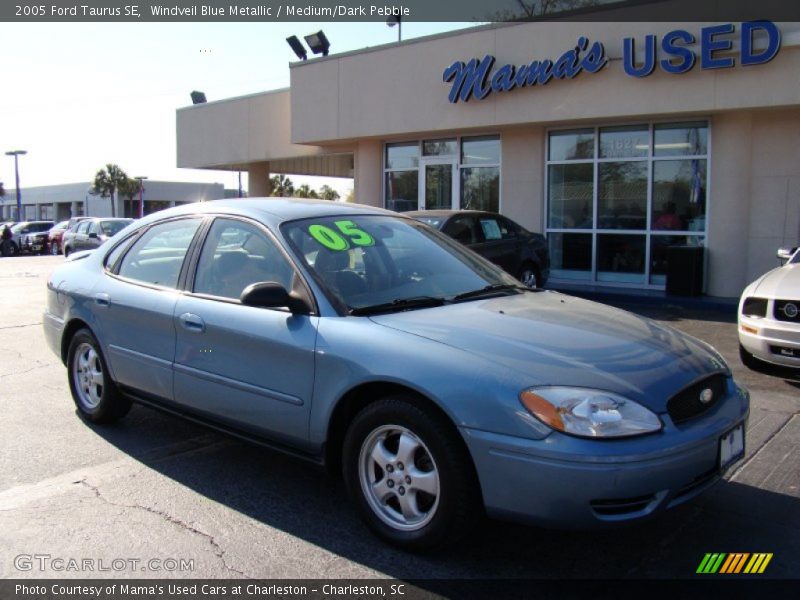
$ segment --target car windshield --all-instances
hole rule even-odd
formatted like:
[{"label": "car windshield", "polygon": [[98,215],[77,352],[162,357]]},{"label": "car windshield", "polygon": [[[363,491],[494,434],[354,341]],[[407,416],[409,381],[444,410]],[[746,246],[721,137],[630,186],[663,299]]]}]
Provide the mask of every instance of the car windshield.
[{"label": "car windshield", "polygon": [[515,291],[520,284],[500,269],[484,261],[448,238],[411,219],[372,215],[351,217],[343,216],[315,218],[288,222],[281,227],[284,235],[318,281],[342,304],[351,312],[365,314],[369,308],[379,308],[404,310],[449,302],[466,293],[470,299],[477,296],[470,293],[484,290],[499,294],[501,290]]},{"label": "car windshield", "polygon": [[103,221],[99,224],[103,234],[109,237],[113,236],[120,231],[125,227],[132,221],[126,220],[119,221]]},{"label": "car windshield", "polygon": [[800,248],[797,248],[793,256],[788,262],[788,264],[800,264]]}]

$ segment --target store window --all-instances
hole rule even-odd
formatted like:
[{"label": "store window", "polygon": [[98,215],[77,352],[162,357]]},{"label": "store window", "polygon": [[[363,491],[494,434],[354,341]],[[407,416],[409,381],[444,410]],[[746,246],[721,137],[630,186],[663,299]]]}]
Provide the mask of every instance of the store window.
[{"label": "store window", "polygon": [[432,139],[419,141],[386,144],[384,159],[384,204],[386,208],[400,212],[419,209],[470,209],[500,212],[500,183],[501,149],[499,136],[477,136],[473,137]]},{"label": "store window", "polygon": [[547,194],[547,226],[552,265],[552,280],[575,280],[660,288],[665,286],[670,246],[703,246],[705,240],[707,201],[708,125],[704,121],[660,124],[641,124],[554,131],[548,135]]},{"label": "store window", "polygon": [[387,144],[385,152],[385,205],[387,209],[403,212],[417,209],[419,204],[419,162],[420,154],[418,142]]},{"label": "store window", "polygon": [[54,212],[52,204],[43,204],[39,206],[39,219],[41,220],[52,221]]}]

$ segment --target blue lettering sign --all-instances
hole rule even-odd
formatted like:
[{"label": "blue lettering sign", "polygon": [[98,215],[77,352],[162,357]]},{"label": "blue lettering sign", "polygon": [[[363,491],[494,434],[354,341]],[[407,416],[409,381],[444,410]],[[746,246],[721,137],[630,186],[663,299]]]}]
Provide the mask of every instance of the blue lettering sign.
[{"label": "blue lettering sign", "polygon": [[448,98],[451,103],[466,102],[472,97],[479,101],[492,93],[507,92],[519,87],[547,84],[552,79],[571,79],[583,71],[594,73],[603,68],[607,62],[603,45],[596,41],[590,48],[588,38],[582,37],[578,39],[576,47],[565,52],[554,62],[550,60],[535,61],[518,67],[512,64],[505,64],[489,75],[495,60],[495,56],[487,55],[481,60],[473,59],[466,63],[457,60],[443,71],[443,82],[452,84]]},{"label": "blue lettering sign", "polygon": [[732,47],[732,43],[730,39],[715,39],[715,36],[733,33],[735,28],[733,24],[726,24],[708,27],[701,28],[701,69],[729,68],[735,65],[735,60],[731,57],[714,58],[714,53],[720,51],[730,51]]},{"label": "blue lettering sign", "polygon": [[[492,73],[495,57],[487,54],[483,59],[472,59],[466,63],[457,60],[443,71],[443,81],[452,85],[449,95],[449,102],[466,102],[472,98],[480,101],[493,93],[507,92],[519,88],[545,85],[553,79],[573,79],[582,72],[595,73],[605,67],[608,62],[603,44],[599,42],[590,43],[588,38],[581,36],[573,47],[554,60],[534,60],[524,65],[504,64]],[[736,31],[733,23],[701,27],[699,42],[690,32],[680,29],[666,33],[658,44],[657,35],[645,35],[641,63],[636,62],[636,41],[633,37],[623,38],[623,69],[628,76],[642,78],[650,76],[658,65],[665,73],[680,74],[693,70],[698,57],[692,46],[698,44],[701,69],[729,68],[735,66],[733,42],[728,36]],[[777,55],[781,44],[781,33],[771,21],[742,22],[739,49],[741,65],[755,65],[769,62]],[[767,47],[755,49],[755,37],[764,39]]]},{"label": "blue lettering sign", "polygon": [[644,59],[642,64],[639,68],[635,64],[635,42],[634,38],[625,38],[623,42],[623,66],[627,75],[640,78],[648,76],[652,74],[655,68],[655,54],[656,36],[652,35],[645,36],[644,55]]},{"label": "blue lettering sign", "polygon": [[679,40],[685,44],[693,44],[696,40],[689,32],[682,30],[676,30],[666,34],[662,40],[662,49],[664,53],[672,57],[678,57],[682,59],[678,62],[673,64],[672,58],[663,59],[660,61],[661,69],[669,73],[678,74],[691,70],[695,63],[695,54],[687,48],[676,44]]},{"label": "blue lettering sign", "polygon": [[[768,21],[753,21],[743,23],[741,31],[741,65],[749,65],[762,64],[768,62],[773,59],[778,52],[781,42],[781,36],[780,32],[774,24]],[[753,48],[753,33],[759,30],[764,31],[768,39],[767,47],[763,52],[756,54]]]}]

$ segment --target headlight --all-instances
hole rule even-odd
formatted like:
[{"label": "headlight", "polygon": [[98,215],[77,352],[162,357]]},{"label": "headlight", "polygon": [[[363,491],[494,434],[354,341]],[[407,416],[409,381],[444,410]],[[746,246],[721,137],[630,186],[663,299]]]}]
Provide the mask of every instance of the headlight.
[{"label": "headlight", "polygon": [[742,314],[749,317],[766,317],[768,300],[764,298],[754,297],[747,297],[742,304]]},{"label": "headlight", "polygon": [[527,389],[520,394],[520,401],[530,413],[555,430],[582,437],[603,438],[632,436],[659,431],[662,427],[661,421],[654,413],[633,401],[609,392],[584,388],[556,387],[541,387]]}]

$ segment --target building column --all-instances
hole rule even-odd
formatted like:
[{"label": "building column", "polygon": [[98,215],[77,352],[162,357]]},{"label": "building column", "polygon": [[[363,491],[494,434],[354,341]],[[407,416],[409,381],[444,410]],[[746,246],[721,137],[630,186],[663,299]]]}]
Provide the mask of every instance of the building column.
[{"label": "building column", "polygon": [[354,192],[355,202],[372,206],[383,207],[384,203],[382,188],[383,173],[382,164],[382,142],[377,140],[360,140],[354,153]]},{"label": "building column", "polygon": [[269,196],[272,192],[270,180],[269,162],[263,162],[249,165],[247,170],[248,174],[248,193],[249,197],[260,197]]}]

